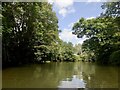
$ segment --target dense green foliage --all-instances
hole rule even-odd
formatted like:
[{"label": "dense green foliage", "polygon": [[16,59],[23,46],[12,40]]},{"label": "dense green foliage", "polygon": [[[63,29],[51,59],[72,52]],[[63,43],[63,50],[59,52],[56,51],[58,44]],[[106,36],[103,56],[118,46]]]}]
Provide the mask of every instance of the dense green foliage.
[{"label": "dense green foliage", "polygon": [[[46,2],[3,2],[2,5],[2,15],[0,15],[0,20],[2,16],[2,65],[3,67],[10,66],[17,66],[22,64],[35,63],[42,63],[48,61],[74,61],[81,58],[78,57],[78,55],[84,60],[90,60],[94,61],[95,60],[99,63],[106,64],[110,63],[111,64],[119,64],[119,60],[120,40],[120,15],[119,10],[120,6],[120,2],[108,3],[103,3],[102,8],[106,10],[101,15],[101,16],[96,18],[90,19],[81,18],[78,22],[74,24],[73,29],[74,30],[73,34],[77,35],[78,38],[86,37],[89,38],[83,42],[82,46],[78,44],[73,47],[72,43],[70,42],[63,42],[59,37],[60,30],[58,30],[58,20],[55,13],[52,9],[52,5]],[[1,33],[0,36],[1,38]]]},{"label": "dense green foliage", "polygon": [[101,16],[107,16],[120,17],[120,10],[119,12],[120,6],[120,1],[115,2],[103,3],[102,7],[101,5],[102,9],[105,9],[105,12],[102,13]]},{"label": "dense green foliage", "polygon": [[73,45],[70,43],[63,42],[63,41],[59,39],[58,20],[56,16],[55,12],[52,11],[52,5],[51,5],[46,2],[33,2],[35,3],[29,2],[3,2],[2,5],[2,50],[3,58],[2,64],[3,67],[10,66],[17,66],[22,64],[35,63],[39,63],[47,61],[72,61],[74,57],[73,52]]},{"label": "dense green foliage", "polygon": [[[120,29],[119,25],[120,21],[120,10],[119,12],[120,6],[119,2],[112,3],[114,2],[111,3],[105,3],[101,6],[105,9],[106,9],[104,13],[99,17],[91,19],[86,19],[82,18],[78,21],[80,22],[75,23],[73,27],[73,34],[77,35],[78,38],[87,37],[88,39],[84,41],[84,43],[82,45],[82,49],[84,53],[87,53],[87,57],[85,57],[89,60],[96,60],[98,63],[103,64],[120,64],[119,61],[119,57],[117,57],[117,55],[120,56],[120,54],[118,53],[112,53],[115,52],[118,50],[120,50]],[[110,60],[110,56],[115,58],[117,59]]]},{"label": "dense green foliage", "polygon": [[2,21],[3,26],[2,31],[2,46],[3,62],[3,66],[6,66],[10,64],[16,65],[22,63],[26,63],[31,62],[31,58],[32,60],[34,56],[33,42],[35,41],[32,39],[34,36],[35,31],[34,29],[35,25],[34,27],[35,18],[33,16],[34,13],[31,13],[30,10],[32,10],[32,12],[35,12],[35,9],[32,8],[35,8],[35,4],[31,3],[2,3],[2,16],[3,14]]},{"label": "dense green foliage", "polygon": [[114,65],[118,64],[119,66],[120,64],[120,50],[113,52],[110,56],[110,63],[112,63]]}]

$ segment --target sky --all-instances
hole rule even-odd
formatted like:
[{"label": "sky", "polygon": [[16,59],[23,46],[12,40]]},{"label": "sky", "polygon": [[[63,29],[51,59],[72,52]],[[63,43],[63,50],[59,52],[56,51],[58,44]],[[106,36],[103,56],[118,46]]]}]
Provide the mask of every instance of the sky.
[{"label": "sky", "polygon": [[77,36],[72,34],[72,27],[74,23],[78,21],[81,17],[83,17],[87,19],[95,18],[99,16],[101,12],[103,12],[102,8],[101,7],[102,3],[101,0],[97,0],[93,2],[93,0],[86,0],[86,2],[81,2],[70,0],[55,0],[53,3],[53,11],[55,11],[58,18],[58,25],[60,30],[62,30],[62,31],[59,35],[60,38],[64,41],[68,42],[72,42],[74,45],[79,43],[82,44],[84,40],[86,40],[85,36],[84,38],[77,38]]}]

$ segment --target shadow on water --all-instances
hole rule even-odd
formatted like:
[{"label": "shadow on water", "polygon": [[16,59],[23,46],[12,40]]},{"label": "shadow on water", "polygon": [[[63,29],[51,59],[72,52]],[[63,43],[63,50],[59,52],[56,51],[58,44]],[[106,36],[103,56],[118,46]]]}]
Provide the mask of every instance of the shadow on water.
[{"label": "shadow on water", "polygon": [[[63,62],[59,63],[55,62],[53,63],[42,64],[30,65],[22,67],[11,68],[3,70],[3,74],[2,72],[3,77],[2,78],[3,88],[58,88],[58,90],[64,88],[70,88],[74,89],[81,88],[86,88],[83,90],[88,90],[88,88],[114,88],[118,88],[118,67],[98,66],[92,63],[74,62],[76,63],[71,62],[65,63],[67,62]],[[95,89],[91,89],[93,90]]]}]

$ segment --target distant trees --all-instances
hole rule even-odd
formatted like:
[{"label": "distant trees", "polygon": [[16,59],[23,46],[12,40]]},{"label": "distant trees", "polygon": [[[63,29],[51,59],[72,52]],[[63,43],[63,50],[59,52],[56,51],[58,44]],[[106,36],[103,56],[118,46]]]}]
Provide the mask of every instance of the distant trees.
[{"label": "distant trees", "polygon": [[75,61],[76,59],[76,57],[74,55],[74,48],[72,43],[71,42],[65,43],[67,42],[63,42],[62,44],[61,42],[61,49],[62,47],[61,51],[62,49],[61,55],[64,61]]},{"label": "distant trees", "polygon": [[74,53],[78,55],[82,54],[82,45],[80,44],[75,44],[74,49]]},{"label": "distant trees", "polygon": [[[73,27],[73,34],[77,35],[78,38],[83,38],[81,37],[86,36],[88,39],[83,42],[82,47],[83,51],[87,52],[89,54],[93,54],[87,59],[96,59],[97,62],[103,64],[120,64],[119,59],[115,59],[115,60],[112,58],[112,63],[110,57],[112,57],[116,54],[113,52],[117,52],[115,51],[120,50],[120,29],[119,25],[120,21],[120,9],[120,2],[117,2],[113,3],[105,3],[101,6],[105,9],[106,8],[105,12],[99,17],[91,19],[86,19],[82,18],[78,21],[80,22],[75,23]],[[118,51],[116,56],[120,53]],[[115,58],[115,55],[114,57]],[[117,63],[114,63],[115,62]]]}]

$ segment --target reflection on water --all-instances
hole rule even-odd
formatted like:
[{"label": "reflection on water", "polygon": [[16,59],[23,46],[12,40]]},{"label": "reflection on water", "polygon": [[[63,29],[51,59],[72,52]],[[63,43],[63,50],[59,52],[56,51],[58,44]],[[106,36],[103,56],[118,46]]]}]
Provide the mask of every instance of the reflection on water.
[{"label": "reflection on water", "polygon": [[71,78],[66,78],[66,80],[60,81],[60,86],[59,84],[58,88],[85,88],[85,81],[84,83],[83,79],[81,79],[78,77],[76,76],[78,75],[73,75],[73,77]]},{"label": "reflection on water", "polygon": [[36,65],[31,65],[23,67],[11,68],[3,70],[3,78],[2,76],[3,82],[2,81],[3,88],[118,88],[118,69],[117,67],[103,66],[98,66],[94,64],[90,63],[77,62],[75,63],[70,62],[68,63],[63,62],[59,63],[52,63]]}]

